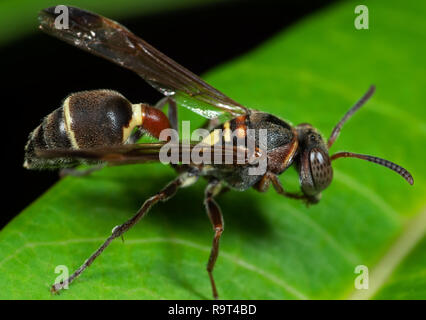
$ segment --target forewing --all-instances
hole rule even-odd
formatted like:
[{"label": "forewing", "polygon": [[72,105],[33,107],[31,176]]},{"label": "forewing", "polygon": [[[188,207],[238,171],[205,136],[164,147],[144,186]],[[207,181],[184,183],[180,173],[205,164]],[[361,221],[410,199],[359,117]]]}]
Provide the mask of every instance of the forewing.
[{"label": "forewing", "polygon": [[[191,164],[209,164],[218,159],[218,152],[224,164],[226,159],[231,160],[228,164],[235,165],[244,165],[248,163],[248,154],[246,149],[240,148],[233,146],[213,146],[205,144],[198,144],[170,143],[162,142],[154,143],[132,144],[116,146],[85,149],[35,149],[36,157],[47,159],[57,159],[64,158],[68,159],[85,160],[91,163],[96,162],[105,162],[114,165],[130,164],[133,163],[160,162],[167,163],[168,158],[162,159],[160,155],[161,148],[165,147],[163,155],[177,155],[173,160],[177,160],[175,164],[181,163],[186,159]],[[193,151],[202,158],[209,163],[193,162]]]},{"label": "forewing", "polygon": [[197,76],[168,57],[135,35],[126,28],[118,23],[102,16],[74,7],[68,7],[69,19],[69,29],[56,28],[55,6],[42,10],[39,15],[40,27],[43,31],[80,48],[111,61],[135,72],[166,96],[173,96],[178,103],[203,116],[210,119],[216,118],[227,112],[232,117],[248,113],[248,109],[231,99],[205,82]]}]

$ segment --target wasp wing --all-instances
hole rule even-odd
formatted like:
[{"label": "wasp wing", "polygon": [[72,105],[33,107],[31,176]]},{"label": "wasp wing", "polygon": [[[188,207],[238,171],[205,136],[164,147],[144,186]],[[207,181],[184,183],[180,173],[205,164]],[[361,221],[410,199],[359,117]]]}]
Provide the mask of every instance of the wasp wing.
[{"label": "wasp wing", "polygon": [[163,94],[174,98],[177,103],[209,119],[218,118],[225,113],[233,117],[247,113],[248,109],[228,97],[202,80],[197,76],[162,53],[118,23],[102,16],[74,7],[68,7],[68,28],[57,28],[55,6],[42,10],[39,14],[40,27],[43,31],[79,48],[104,58],[135,72]]},{"label": "wasp wing", "polygon": [[[239,147],[231,146],[208,145],[200,143],[196,144],[158,142],[158,143],[131,144],[87,149],[36,149],[35,153],[37,157],[45,159],[74,159],[89,163],[94,163],[105,162],[112,165],[119,165],[136,163],[157,162],[177,164],[181,163],[198,165],[201,164],[210,164],[220,159],[222,164],[241,165],[246,165],[249,161],[249,154],[247,149]],[[261,153],[257,152],[254,156],[259,157]]]}]

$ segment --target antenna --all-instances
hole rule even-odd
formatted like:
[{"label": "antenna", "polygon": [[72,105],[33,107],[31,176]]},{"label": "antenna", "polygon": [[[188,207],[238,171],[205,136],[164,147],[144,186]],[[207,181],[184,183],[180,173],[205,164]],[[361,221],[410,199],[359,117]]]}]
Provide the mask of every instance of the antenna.
[{"label": "antenna", "polygon": [[362,96],[360,100],[358,100],[354,106],[350,108],[340,121],[337,124],[334,128],[329,139],[328,140],[328,148],[330,148],[338,137],[340,133],[342,127],[347,120],[362,106],[369,100],[374,93],[375,91],[375,86],[371,85],[367,92]]},{"label": "antenna", "polygon": [[388,168],[394,171],[404,178],[410,185],[413,185],[414,181],[412,175],[404,168],[390,161],[380,158],[373,156],[360,154],[349,152],[339,152],[331,156],[331,161],[335,160],[339,158],[346,158],[350,157],[353,158],[357,158],[375,163]]}]

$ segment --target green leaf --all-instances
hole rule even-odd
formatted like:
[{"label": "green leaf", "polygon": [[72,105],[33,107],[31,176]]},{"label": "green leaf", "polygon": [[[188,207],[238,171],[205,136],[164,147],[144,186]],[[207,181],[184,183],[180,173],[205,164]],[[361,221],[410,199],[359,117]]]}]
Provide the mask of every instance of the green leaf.
[{"label": "green leaf", "polygon": [[[308,208],[299,202],[280,197],[271,190],[264,195],[251,190],[243,193],[231,192],[219,197],[226,225],[221,242],[221,250],[214,273],[222,299],[288,299],[401,298],[426,299],[425,270],[426,252],[425,241],[426,213],[425,200],[424,141],[426,136],[424,75],[426,71],[425,4],[419,1],[369,1],[370,25],[369,30],[355,30],[354,25],[356,2],[344,2],[313,15],[270,40],[258,49],[209,73],[205,78],[213,85],[245,105],[273,113],[294,123],[308,122],[318,127],[326,137],[345,111],[374,83],[378,92],[344,128],[332,151],[344,150],[375,155],[397,162],[411,171],[416,182],[411,187],[396,174],[384,168],[357,159],[341,159],[334,164],[335,177],[319,204]],[[86,178],[66,178],[54,186],[0,232],[0,298],[55,299],[186,299],[211,298],[211,289],[205,267],[209,254],[213,233],[203,207],[203,182],[179,192],[175,198],[154,208],[147,217],[125,235],[125,242],[114,241],[86,272],[59,296],[51,296],[49,287],[58,275],[54,273],[56,265],[66,265],[72,272],[98,247],[115,226],[132,216],[144,200],[164,186],[175,174],[170,168],[155,164],[104,169]],[[369,267],[369,290],[358,290],[354,288],[355,269],[359,264]],[[298,190],[298,180],[294,170],[290,170],[280,177],[288,190]]]}]

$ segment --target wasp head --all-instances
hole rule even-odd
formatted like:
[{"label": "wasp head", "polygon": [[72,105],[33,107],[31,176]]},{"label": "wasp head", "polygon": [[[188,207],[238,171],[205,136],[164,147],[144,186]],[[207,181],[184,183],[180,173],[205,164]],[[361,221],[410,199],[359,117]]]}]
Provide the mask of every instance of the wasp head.
[{"label": "wasp head", "polygon": [[372,162],[386,167],[396,172],[404,178],[408,183],[413,184],[413,177],[406,169],[390,161],[378,157],[348,152],[338,152],[329,157],[329,150],[337,138],[344,123],[371,97],[375,90],[375,86],[371,86],[364,96],[347,112],[334,128],[328,141],[326,142],[318,131],[309,124],[304,123],[297,126],[296,128],[299,146],[298,155],[295,161],[296,167],[298,171],[301,187],[304,194],[310,203],[315,203],[319,201],[321,191],[327,188],[331,183],[333,176],[333,172],[331,162],[339,158],[349,157],[356,158]]},{"label": "wasp head", "polygon": [[301,187],[304,194],[310,197],[315,197],[331,183],[333,176],[333,172],[327,146],[319,132],[309,124],[299,124],[296,128],[298,134],[299,146],[299,155],[295,162],[298,170]]}]

